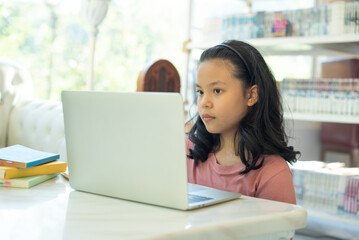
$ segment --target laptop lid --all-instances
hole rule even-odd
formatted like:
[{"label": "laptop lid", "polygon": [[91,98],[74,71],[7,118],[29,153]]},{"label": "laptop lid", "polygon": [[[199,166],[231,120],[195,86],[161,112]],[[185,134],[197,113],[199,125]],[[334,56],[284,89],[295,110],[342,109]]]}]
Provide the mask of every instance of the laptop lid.
[{"label": "laptop lid", "polygon": [[181,95],[176,93],[122,92],[79,91],[63,91],[62,96],[68,163],[71,187],[78,190],[114,197],[168,207],[180,209],[187,209],[188,205],[187,192],[187,177],[183,107],[183,101]]}]

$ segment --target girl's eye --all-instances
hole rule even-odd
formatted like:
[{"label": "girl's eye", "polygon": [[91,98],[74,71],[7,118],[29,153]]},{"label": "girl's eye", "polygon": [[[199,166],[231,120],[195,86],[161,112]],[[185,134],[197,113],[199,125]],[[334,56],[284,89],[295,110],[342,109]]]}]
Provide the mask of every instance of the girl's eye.
[{"label": "girl's eye", "polygon": [[203,91],[199,90],[196,90],[198,96],[203,94]]},{"label": "girl's eye", "polygon": [[218,89],[214,89],[214,93],[217,94],[219,94],[223,91],[219,89]]}]

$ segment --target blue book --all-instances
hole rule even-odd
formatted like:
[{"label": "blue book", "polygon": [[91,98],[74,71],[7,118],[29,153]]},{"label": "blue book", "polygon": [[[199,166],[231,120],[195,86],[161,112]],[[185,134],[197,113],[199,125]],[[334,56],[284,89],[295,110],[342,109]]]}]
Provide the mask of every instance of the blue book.
[{"label": "blue book", "polygon": [[21,168],[26,168],[39,165],[45,163],[59,159],[59,154],[51,153],[37,150],[20,145],[15,145],[7,147],[0,149],[0,166],[5,166]]}]

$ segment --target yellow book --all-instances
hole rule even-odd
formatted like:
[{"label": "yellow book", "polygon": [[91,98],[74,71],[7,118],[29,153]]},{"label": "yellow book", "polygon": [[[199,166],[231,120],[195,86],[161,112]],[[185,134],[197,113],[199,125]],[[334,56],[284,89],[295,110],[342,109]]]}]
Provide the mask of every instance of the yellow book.
[{"label": "yellow book", "polygon": [[25,177],[40,175],[50,174],[64,172],[66,171],[67,164],[65,162],[61,162],[57,160],[51,162],[27,168],[20,168],[10,167],[0,166],[0,179],[9,179]]}]

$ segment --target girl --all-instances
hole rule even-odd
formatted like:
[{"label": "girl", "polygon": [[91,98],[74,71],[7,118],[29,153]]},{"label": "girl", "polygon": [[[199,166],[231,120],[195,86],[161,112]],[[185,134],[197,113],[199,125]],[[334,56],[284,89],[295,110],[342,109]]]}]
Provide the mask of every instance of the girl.
[{"label": "girl", "polygon": [[296,161],[296,156],[300,153],[287,144],[287,137],[284,131],[282,110],[279,93],[276,85],[276,81],[260,53],[250,45],[240,41],[231,40],[205,50],[201,56],[197,76],[197,93],[198,117],[188,135],[187,142],[188,182],[194,183],[223,190],[241,193],[245,195],[295,204],[296,200],[291,172],[287,162],[291,163]]}]

